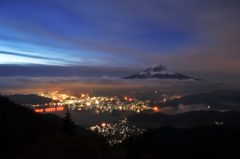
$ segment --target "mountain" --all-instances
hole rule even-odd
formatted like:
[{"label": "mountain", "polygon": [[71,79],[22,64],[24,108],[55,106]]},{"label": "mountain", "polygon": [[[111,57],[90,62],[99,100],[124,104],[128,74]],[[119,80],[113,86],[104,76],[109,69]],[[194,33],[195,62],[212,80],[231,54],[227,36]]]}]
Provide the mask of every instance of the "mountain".
[{"label": "mountain", "polygon": [[207,93],[193,94],[180,98],[167,101],[164,103],[159,104],[161,105],[156,105],[162,107],[166,107],[170,106],[174,108],[177,108],[180,104],[187,105],[193,105],[204,104],[208,106],[211,106],[211,109],[216,110],[225,110],[240,111],[240,91],[234,90],[217,90]]},{"label": "mountain", "polygon": [[34,158],[39,159],[45,158],[46,159],[54,158],[58,159],[73,158],[100,158],[108,158],[104,157],[112,150],[108,150],[109,146],[105,138],[82,127],[76,125],[76,135],[71,136],[67,133],[63,131],[63,127],[62,122],[63,119],[53,114],[45,114],[37,113],[27,107],[21,106],[9,100],[9,98],[0,95],[0,144],[1,154],[0,158],[9,159],[30,159]]},{"label": "mountain", "polygon": [[19,94],[16,94],[8,96],[9,99],[14,102],[18,104],[43,104],[52,102],[52,99],[44,97],[39,96],[37,95],[31,94],[25,95]]},{"label": "mountain", "polygon": [[129,121],[133,123],[147,122],[150,123],[157,123],[161,125],[169,125],[175,127],[193,127],[203,125],[212,125],[221,124],[225,126],[239,126],[240,124],[240,112],[234,111],[221,112],[212,110],[206,111],[200,110],[202,111],[193,111],[180,114],[172,115],[162,114],[164,113],[159,112],[151,114],[141,113],[137,113],[131,114],[128,118]]},{"label": "mountain", "polygon": [[136,156],[143,156],[146,158],[150,158],[144,156],[151,156],[151,158],[187,159],[201,159],[206,157],[214,159],[225,159],[223,158],[231,159],[240,158],[239,150],[240,146],[240,139],[239,135],[240,131],[239,127],[212,126],[207,125],[205,126],[201,126],[190,128],[175,128],[168,126],[163,126],[156,129],[150,129],[146,132],[142,134],[137,136],[133,136],[123,141],[123,143],[131,148],[131,154],[133,159]]},{"label": "mountain", "polygon": [[187,80],[193,80],[204,81],[201,79],[199,79],[187,76],[179,73],[175,73],[168,69],[166,66],[159,64],[160,65],[155,65],[150,68],[147,69],[143,71],[138,73],[124,78],[125,79],[137,79],[135,78],[142,79],[152,78],[165,79],[170,79]]}]

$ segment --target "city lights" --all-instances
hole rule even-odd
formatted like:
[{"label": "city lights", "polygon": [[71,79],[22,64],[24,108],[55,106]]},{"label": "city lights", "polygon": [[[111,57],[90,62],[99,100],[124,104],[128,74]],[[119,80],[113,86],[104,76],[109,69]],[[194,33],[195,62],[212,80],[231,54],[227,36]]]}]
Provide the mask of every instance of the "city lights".
[{"label": "city lights", "polygon": [[127,118],[125,118],[123,119],[108,123],[102,123],[101,126],[95,125],[96,126],[86,127],[86,128],[92,131],[96,131],[97,129],[98,134],[99,134],[107,138],[110,145],[113,146],[113,145],[121,143],[126,139],[132,135],[138,135],[143,134],[143,132],[147,130],[139,128],[136,125],[131,123],[127,121]]},{"label": "city lights", "polygon": [[106,123],[102,123],[102,127],[105,127],[106,125]]},{"label": "city lights", "polygon": [[[68,107],[72,109],[70,110],[80,111],[78,112],[85,111],[98,110],[97,114],[101,112],[124,111],[130,111],[139,112],[147,110],[152,110],[152,107],[148,106],[150,105],[150,101],[148,100],[136,100],[135,98],[131,98],[125,97],[122,99],[116,96],[112,97],[102,97],[104,96],[98,97],[92,97],[88,95],[90,94],[82,94],[80,98],[67,94],[63,94],[53,91],[55,92],[42,93],[44,92],[39,92],[38,95],[44,95],[44,97],[51,97],[55,101],[50,103],[45,103],[45,108],[44,112],[56,111],[60,110],[50,109],[52,107]],[[32,105],[32,107],[36,107],[36,108],[41,105]],[[46,108],[51,107],[48,109]]]}]

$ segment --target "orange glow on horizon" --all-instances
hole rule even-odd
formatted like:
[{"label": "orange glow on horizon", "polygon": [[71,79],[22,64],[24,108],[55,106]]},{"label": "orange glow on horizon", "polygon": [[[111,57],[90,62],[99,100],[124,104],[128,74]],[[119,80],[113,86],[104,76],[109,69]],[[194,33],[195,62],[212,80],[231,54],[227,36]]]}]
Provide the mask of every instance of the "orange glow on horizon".
[{"label": "orange glow on horizon", "polygon": [[52,108],[40,109],[36,109],[33,111],[38,112],[40,113],[45,111],[46,112],[60,111],[63,111],[64,109],[64,107],[50,107]]},{"label": "orange glow on horizon", "polygon": [[159,108],[155,106],[154,108],[153,106],[153,110],[156,111],[160,111],[160,109]]},{"label": "orange glow on horizon", "polygon": [[102,127],[105,127],[106,125],[106,123],[102,123]]},{"label": "orange glow on horizon", "polygon": [[38,112],[43,112],[43,109],[36,109],[33,111]]}]

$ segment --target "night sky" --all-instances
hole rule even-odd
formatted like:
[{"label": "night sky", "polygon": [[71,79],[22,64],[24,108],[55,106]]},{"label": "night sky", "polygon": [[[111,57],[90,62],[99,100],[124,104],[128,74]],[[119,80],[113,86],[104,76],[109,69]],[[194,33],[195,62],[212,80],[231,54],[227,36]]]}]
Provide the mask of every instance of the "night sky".
[{"label": "night sky", "polygon": [[[73,0],[0,0],[0,88],[2,93],[24,90],[23,92],[45,87],[59,89],[68,86],[81,88],[85,87],[89,89],[101,85],[101,88],[120,87],[124,86],[130,88],[145,85],[149,81],[124,81],[119,78],[133,74],[157,64],[164,64],[172,71],[207,80],[212,82],[211,88],[218,86],[222,88],[237,88],[240,75],[240,0],[213,0],[209,1],[197,0],[170,0],[166,1],[154,0],[130,0],[113,1],[105,0],[97,1],[87,0],[83,1]],[[149,84],[160,82],[154,80]]]}]

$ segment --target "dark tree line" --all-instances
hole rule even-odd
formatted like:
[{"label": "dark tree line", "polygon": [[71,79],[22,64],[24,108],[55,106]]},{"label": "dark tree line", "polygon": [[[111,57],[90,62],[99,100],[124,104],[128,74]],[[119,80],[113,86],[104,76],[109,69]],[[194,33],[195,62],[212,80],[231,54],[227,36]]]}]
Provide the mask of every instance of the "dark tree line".
[{"label": "dark tree line", "polygon": [[13,103],[8,98],[0,96],[0,158],[13,159],[49,159],[80,159],[130,159],[134,158],[143,159],[153,159],[158,158],[163,159],[210,158],[226,158],[231,159],[236,158],[240,158],[239,147],[240,149],[240,127],[204,126],[186,129],[180,128],[175,128],[167,126],[161,127],[157,129],[150,129],[142,135],[136,136],[132,136],[125,140],[122,144],[118,144],[114,146],[109,145],[106,138],[95,133],[84,130],[79,131],[79,126],[75,125],[70,113],[66,110],[66,115],[59,124],[57,123],[45,115],[37,113],[29,109]]}]

